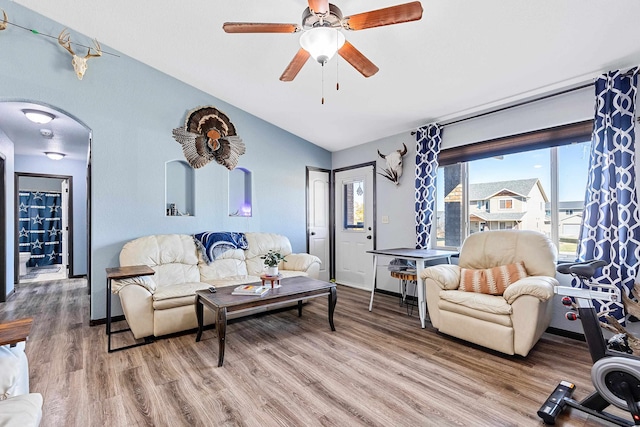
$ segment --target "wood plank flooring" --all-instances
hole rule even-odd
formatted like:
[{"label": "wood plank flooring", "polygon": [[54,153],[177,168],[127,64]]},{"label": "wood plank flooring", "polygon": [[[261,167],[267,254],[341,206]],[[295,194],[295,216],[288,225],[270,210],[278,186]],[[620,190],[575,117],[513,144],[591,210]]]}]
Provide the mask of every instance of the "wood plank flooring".
[{"label": "wood plank flooring", "polygon": [[[22,284],[8,303],[0,304],[0,322],[32,315],[34,323],[26,351],[30,361],[31,391],[42,393],[44,400],[42,426],[438,426],[541,426],[536,412],[561,379],[577,384],[576,399],[583,399],[591,390],[589,353],[584,343],[546,333],[527,358],[504,356],[438,333],[429,325],[421,330],[416,309],[410,318],[395,296],[376,295],[373,312],[368,311],[369,293],[338,285],[338,301],[334,318],[336,331],[329,331],[326,299],[315,299],[305,306],[301,319],[295,309],[251,318],[228,325],[224,367],[217,368],[217,341],[214,330],[204,331],[202,342],[196,343],[194,333],[159,340],[150,345],[108,354],[104,326],[89,327],[89,299],[84,279]],[[603,424],[578,412],[565,412],[558,421],[557,426],[597,426]]]}]

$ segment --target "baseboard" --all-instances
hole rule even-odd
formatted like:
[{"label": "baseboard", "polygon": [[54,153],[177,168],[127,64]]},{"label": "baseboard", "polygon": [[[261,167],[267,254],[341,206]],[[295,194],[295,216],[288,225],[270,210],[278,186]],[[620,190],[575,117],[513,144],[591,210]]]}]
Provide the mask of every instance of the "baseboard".
[{"label": "baseboard", "polygon": [[545,332],[555,335],[561,336],[563,337],[585,342],[586,340],[584,334],[583,334],[576,332],[561,329],[553,327],[548,327]]},{"label": "baseboard", "polygon": [[[90,320],[89,326],[93,326],[104,325],[106,324],[106,316],[105,318],[95,319]],[[119,315],[117,316],[113,316],[112,318],[112,322],[116,322],[125,320],[125,316],[123,315]]]},{"label": "baseboard", "polygon": [[81,274],[77,275],[68,275],[68,278],[71,279],[79,279],[83,278],[86,279],[87,277],[87,275],[85,274]]}]

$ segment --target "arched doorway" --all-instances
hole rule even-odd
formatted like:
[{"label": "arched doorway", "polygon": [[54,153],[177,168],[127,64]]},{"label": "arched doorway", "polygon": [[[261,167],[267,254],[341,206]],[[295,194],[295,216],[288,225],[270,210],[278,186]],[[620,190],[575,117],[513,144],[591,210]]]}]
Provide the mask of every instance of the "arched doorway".
[{"label": "arched doorway", "polygon": [[[0,285],[0,297],[3,302],[19,280],[20,267],[19,200],[17,180],[19,176],[53,177],[72,177],[73,185],[73,194],[69,201],[69,212],[73,222],[69,224],[69,240],[65,251],[69,258],[69,277],[90,277],[90,177],[91,129],[74,116],[59,108],[36,101],[20,100],[0,100],[0,149],[9,145],[13,149],[9,156],[5,156],[5,176],[13,175],[15,179],[4,179],[3,188],[5,196],[5,210],[8,220],[0,226],[7,241],[7,254],[0,261],[6,267],[11,264],[13,268],[5,269],[5,279]],[[25,113],[34,111],[42,113],[52,119],[46,123],[42,120],[31,121]],[[59,228],[53,231],[60,234],[63,230]],[[51,233],[50,228],[46,233]]]}]

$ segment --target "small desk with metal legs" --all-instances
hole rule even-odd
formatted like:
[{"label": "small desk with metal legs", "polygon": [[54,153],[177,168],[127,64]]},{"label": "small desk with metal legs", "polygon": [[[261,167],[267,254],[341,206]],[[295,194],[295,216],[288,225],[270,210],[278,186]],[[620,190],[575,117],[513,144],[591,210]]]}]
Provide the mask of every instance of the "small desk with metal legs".
[{"label": "small desk with metal legs", "polygon": [[427,249],[395,248],[391,249],[372,250],[366,252],[373,254],[373,265],[372,288],[369,309],[372,312],[375,291],[377,287],[376,283],[377,263],[378,256],[386,256],[415,261],[416,263],[416,271],[417,279],[416,283],[418,294],[418,304],[421,327],[425,329],[426,323],[426,301],[424,284],[422,281],[422,273],[426,261],[445,259],[450,265],[452,256],[458,255],[458,252],[454,251]]},{"label": "small desk with metal legs", "polygon": [[155,274],[154,270],[148,266],[144,265],[140,265],[136,266],[130,266],[106,268],[107,277],[106,300],[106,333],[108,336],[108,352],[118,351],[143,345],[151,342],[146,338],[144,342],[113,349],[111,347],[111,334],[130,331],[130,328],[123,329],[115,331],[110,330],[112,321],[111,316],[112,280],[118,280],[142,276],[146,276]]}]

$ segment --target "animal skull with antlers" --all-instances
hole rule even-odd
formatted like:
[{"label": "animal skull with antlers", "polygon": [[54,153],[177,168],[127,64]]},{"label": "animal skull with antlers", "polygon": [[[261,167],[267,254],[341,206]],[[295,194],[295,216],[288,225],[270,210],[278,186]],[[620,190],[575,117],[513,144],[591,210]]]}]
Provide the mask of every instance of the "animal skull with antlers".
[{"label": "animal skull with antlers", "polygon": [[386,160],[387,168],[383,169],[378,173],[391,181],[397,185],[399,184],[399,180],[401,176],[403,171],[402,166],[402,158],[407,152],[407,147],[403,142],[403,149],[392,152],[390,154],[384,155],[378,150],[378,153],[380,157]]},{"label": "animal skull with antlers", "polygon": [[92,48],[89,48],[87,54],[82,58],[76,55],[71,46],[71,42],[70,35],[65,27],[58,37],[59,44],[67,50],[72,56],[72,64],[77,76],[79,80],[82,80],[87,68],[87,60],[92,57],[98,57],[102,56],[101,46],[96,39],[93,40],[94,44],[93,50],[97,51],[92,55]]}]

